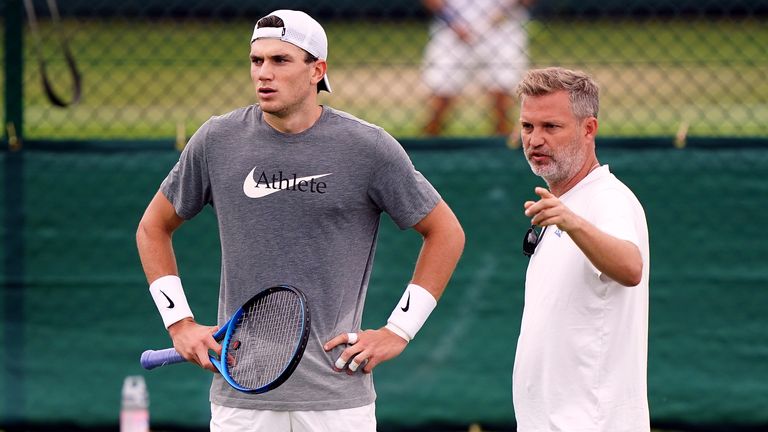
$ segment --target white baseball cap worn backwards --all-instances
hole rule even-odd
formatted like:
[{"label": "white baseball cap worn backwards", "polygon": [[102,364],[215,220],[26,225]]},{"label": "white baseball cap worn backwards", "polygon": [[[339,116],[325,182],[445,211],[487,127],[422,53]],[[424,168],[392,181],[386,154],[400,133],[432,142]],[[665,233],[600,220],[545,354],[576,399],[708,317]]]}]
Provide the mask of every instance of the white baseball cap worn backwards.
[{"label": "white baseball cap worn backwards", "polygon": [[[327,60],[328,44],[325,31],[317,21],[304,12],[292,10],[276,10],[266,16],[277,16],[283,21],[284,27],[260,27],[256,25],[251,39],[251,43],[257,39],[268,38],[278,39],[292,44],[306,51],[321,60]],[[327,73],[318,84],[318,90],[324,90],[331,93],[331,88]]]}]

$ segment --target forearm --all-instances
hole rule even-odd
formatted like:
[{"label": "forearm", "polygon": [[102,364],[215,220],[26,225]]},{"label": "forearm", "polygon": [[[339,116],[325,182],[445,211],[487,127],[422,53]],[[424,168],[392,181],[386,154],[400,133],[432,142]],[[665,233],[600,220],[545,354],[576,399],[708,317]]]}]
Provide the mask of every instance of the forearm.
[{"label": "forearm", "polygon": [[[184,222],[176,213],[174,208],[162,193],[158,192],[148,206],[139,224],[136,235],[137,246],[141,262],[149,285],[149,291],[162,317],[165,327],[169,328],[181,320],[193,317],[185,296],[181,282],[178,276],[178,270],[172,244],[172,233]],[[177,337],[173,336],[175,343]]]},{"label": "forearm", "polygon": [[422,232],[423,238],[423,245],[418,257],[415,267],[412,282],[423,287],[433,295],[438,300],[445,289],[460,258],[465,244],[465,235],[458,221],[445,203],[441,202],[436,209],[440,222],[431,226],[429,230]]},{"label": "forearm", "polygon": [[172,275],[178,275],[178,270],[172,244],[172,234],[184,221],[177,215],[173,206],[162,193],[158,191],[149,204],[139,224],[136,234],[136,239],[139,256],[149,284],[161,276]]},{"label": "forearm", "polygon": [[178,269],[172,245],[171,234],[159,229],[145,226],[144,224],[140,224],[136,236],[137,246],[141,263],[149,284],[160,277],[167,275],[178,275]]},{"label": "forearm", "polygon": [[412,340],[436,305],[446,286],[460,257],[464,244],[464,233],[457,219],[448,206],[441,200],[433,210],[413,228],[423,236],[423,245],[416,263],[412,279],[387,322],[386,328],[407,341]]},{"label": "forearm", "polygon": [[638,247],[631,242],[614,237],[602,231],[587,221],[582,219],[578,225],[568,231],[569,236],[596,268],[608,277],[625,286],[634,286],[641,282],[643,267],[643,261]]}]

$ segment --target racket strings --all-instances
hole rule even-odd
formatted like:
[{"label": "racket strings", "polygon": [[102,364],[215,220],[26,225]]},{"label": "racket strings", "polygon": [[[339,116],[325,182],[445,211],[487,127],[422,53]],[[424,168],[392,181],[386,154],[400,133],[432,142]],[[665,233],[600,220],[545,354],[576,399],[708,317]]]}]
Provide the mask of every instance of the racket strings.
[{"label": "racket strings", "polygon": [[237,325],[230,340],[228,355],[233,361],[228,362],[230,375],[235,382],[244,387],[255,389],[268,385],[279,377],[291,361],[302,334],[303,314],[301,302],[294,292],[279,290],[260,298],[247,307]]}]

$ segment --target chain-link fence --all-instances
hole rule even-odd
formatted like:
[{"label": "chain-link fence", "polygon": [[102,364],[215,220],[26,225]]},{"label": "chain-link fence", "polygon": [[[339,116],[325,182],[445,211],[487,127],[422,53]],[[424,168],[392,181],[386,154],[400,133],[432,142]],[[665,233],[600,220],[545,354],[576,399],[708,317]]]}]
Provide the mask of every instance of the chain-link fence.
[{"label": "chain-link fence", "polygon": [[[508,0],[454,1],[450,14],[432,12],[425,3],[405,0],[390,2],[324,0],[308,1],[159,1],[69,0],[59,4],[60,21],[51,14],[47,1],[32,1],[37,17],[37,33],[25,24],[23,83],[24,136],[28,139],[138,139],[188,136],[208,117],[256,102],[249,75],[248,44],[254,22],[277,7],[309,10],[326,28],[329,38],[329,73],[335,91],[321,101],[380,125],[399,138],[432,135],[475,137],[507,133],[510,128],[496,113],[502,109],[511,123],[516,117],[514,100],[506,108],[485,91],[487,82],[498,90],[522,68],[561,65],[591,72],[602,86],[601,137],[672,137],[680,133],[701,137],[765,137],[768,133],[768,1],[642,1]],[[72,95],[73,80],[60,41],[67,41],[82,79],[82,100],[69,108],[53,107],[43,90],[37,52],[47,61],[47,74],[56,93],[66,99]],[[466,24],[470,34],[465,41],[457,37],[456,23]],[[453,96],[446,110],[437,96]],[[448,59],[459,55],[456,64]]]}]

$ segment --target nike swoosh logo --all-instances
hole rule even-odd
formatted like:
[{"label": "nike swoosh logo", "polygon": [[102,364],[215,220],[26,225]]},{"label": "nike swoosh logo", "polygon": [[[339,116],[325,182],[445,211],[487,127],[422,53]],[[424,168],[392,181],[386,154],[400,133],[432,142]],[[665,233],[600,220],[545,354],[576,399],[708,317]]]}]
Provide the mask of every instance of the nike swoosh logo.
[{"label": "nike swoosh logo", "polygon": [[401,309],[403,312],[407,312],[409,310],[410,298],[410,292],[408,292],[408,295],[406,304],[403,308],[402,306]]},{"label": "nike swoosh logo", "polygon": [[169,304],[167,307],[169,309],[175,308],[174,307],[175,305],[173,301],[161,290],[160,291],[162,295],[168,300]]},{"label": "nike swoosh logo", "polygon": [[[255,167],[248,174],[243,184],[243,193],[250,198],[260,198],[280,191],[285,189],[279,188],[275,188],[263,186],[259,187],[254,177]],[[287,189],[293,188],[298,182],[305,181],[309,181],[313,179],[321,178],[333,174],[331,173],[322,174],[298,178],[285,179],[288,184]]]}]

